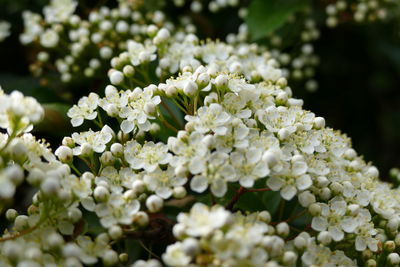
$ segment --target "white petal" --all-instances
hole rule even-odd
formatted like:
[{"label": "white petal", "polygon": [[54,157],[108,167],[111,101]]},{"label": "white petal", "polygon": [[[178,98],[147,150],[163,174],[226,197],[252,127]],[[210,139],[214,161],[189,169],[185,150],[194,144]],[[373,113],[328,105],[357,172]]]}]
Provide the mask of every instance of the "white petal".
[{"label": "white petal", "polygon": [[207,189],[208,185],[208,181],[207,181],[206,177],[202,176],[197,176],[193,177],[190,183],[190,186],[192,190],[198,193],[202,193],[203,192]]}]

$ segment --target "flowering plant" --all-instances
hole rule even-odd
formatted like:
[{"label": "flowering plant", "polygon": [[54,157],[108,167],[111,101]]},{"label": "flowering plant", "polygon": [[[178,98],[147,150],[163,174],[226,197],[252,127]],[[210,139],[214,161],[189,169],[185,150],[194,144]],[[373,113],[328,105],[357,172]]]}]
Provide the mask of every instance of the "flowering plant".
[{"label": "flowering plant", "polygon": [[[11,224],[0,237],[0,266],[78,266],[100,264],[108,266],[129,265],[134,267],[151,266],[400,266],[400,189],[379,180],[378,169],[358,155],[347,136],[325,125],[325,119],[303,108],[303,100],[294,98],[285,72],[272,52],[262,45],[241,41],[229,42],[201,40],[192,28],[169,22],[161,11],[147,12],[138,1],[120,1],[116,9],[102,8],[89,14],[89,21],[73,14],[77,6],[76,0],[53,1],[43,9],[44,19],[38,14],[24,13],[26,28],[20,39],[24,43],[38,42],[51,52],[40,52],[34,70],[39,72],[52,55],[72,54],[54,60],[62,80],[80,79],[82,74],[89,80],[98,75],[107,85],[102,92],[90,92],[69,109],[67,114],[76,132],[64,137],[60,146],[53,151],[45,140],[39,140],[29,132],[44,116],[44,108],[34,99],[16,91],[9,94],[0,91],[0,160],[0,210]],[[19,186],[30,185],[34,190],[29,207],[21,213],[11,207]],[[210,1],[209,8],[214,9],[226,1]],[[200,12],[199,1],[192,1],[191,8]],[[63,47],[65,39],[73,42]],[[227,1],[234,7],[238,1]],[[179,7],[185,1],[175,1]]]}]

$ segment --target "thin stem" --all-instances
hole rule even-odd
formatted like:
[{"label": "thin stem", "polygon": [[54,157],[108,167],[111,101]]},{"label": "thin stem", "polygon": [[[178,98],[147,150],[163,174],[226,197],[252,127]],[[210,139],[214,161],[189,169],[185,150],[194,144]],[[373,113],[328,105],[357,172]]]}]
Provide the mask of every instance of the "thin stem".
[{"label": "thin stem", "polygon": [[150,255],[160,260],[161,260],[159,256],[154,253],[148,248],[147,248],[141,240],[138,240],[138,241],[144,250],[146,250],[149,254]]},{"label": "thin stem", "polygon": [[9,240],[13,240],[20,237],[28,234],[32,232],[38,228],[42,222],[39,222],[39,223],[32,227],[23,231],[22,231],[10,236],[0,238],[0,243]]},{"label": "thin stem", "polygon": [[239,199],[241,195],[247,192],[260,192],[271,191],[271,189],[269,188],[261,188],[247,189],[243,187],[240,187],[236,193],[233,197],[228,203],[225,207],[227,209],[232,209],[233,207]]},{"label": "thin stem", "polygon": [[77,175],[78,174],[80,177],[82,174],[73,164],[73,163],[70,164],[71,169],[75,171]]},{"label": "thin stem", "polygon": [[171,116],[178,125],[183,128],[184,124],[183,126],[182,124],[176,116],[168,105],[168,104],[163,101],[161,101],[161,103],[162,105]]},{"label": "thin stem", "polygon": [[162,123],[167,127],[175,132],[176,132],[180,131],[177,129],[167,121],[166,120],[162,114],[160,110],[159,112],[160,116],[159,118]]}]

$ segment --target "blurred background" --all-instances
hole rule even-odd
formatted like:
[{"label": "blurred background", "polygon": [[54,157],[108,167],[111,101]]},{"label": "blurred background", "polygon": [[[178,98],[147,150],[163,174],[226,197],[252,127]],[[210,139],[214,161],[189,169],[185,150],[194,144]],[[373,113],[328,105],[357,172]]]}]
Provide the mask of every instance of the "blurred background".
[{"label": "blurred background", "polygon": [[[305,108],[325,118],[328,126],[338,129],[352,138],[354,147],[367,161],[371,161],[380,169],[382,178],[387,179],[390,167],[400,167],[400,29],[399,20],[395,20],[362,24],[344,23],[333,29],[326,27],[323,22],[319,27],[320,37],[314,44],[314,49],[320,60],[315,77],[319,84],[318,91],[310,92],[304,89],[304,84],[292,83],[294,95],[305,100]],[[0,44],[0,84],[5,91],[18,90],[35,97],[46,106],[47,118],[37,130],[38,134],[57,146],[65,134],[70,134],[72,130],[65,114],[68,109],[80,96],[88,94],[91,89],[84,85],[66,85],[51,77],[45,81],[30,75],[29,66],[33,57],[32,51],[19,43],[18,35],[24,30],[21,15],[22,11],[27,9],[39,12],[48,1],[42,0],[0,0],[0,20],[6,20],[12,23],[12,35]],[[227,34],[236,30],[240,23],[236,10],[228,8],[216,14],[189,14],[197,24],[201,36],[224,39]],[[178,8],[167,6],[167,12],[177,13],[184,12],[184,7]],[[290,44],[284,48],[289,54],[295,45]],[[89,6],[98,1],[82,1]],[[114,1],[108,1],[111,6]],[[263,43],[262,39],[257,41]]]}]

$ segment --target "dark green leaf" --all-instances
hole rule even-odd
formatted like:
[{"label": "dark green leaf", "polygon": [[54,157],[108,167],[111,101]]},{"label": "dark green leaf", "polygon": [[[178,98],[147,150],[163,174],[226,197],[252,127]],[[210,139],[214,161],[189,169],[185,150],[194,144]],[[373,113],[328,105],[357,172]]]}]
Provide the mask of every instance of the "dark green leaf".
[{"label": "dark green leaf", "polygon": [[309,0],[253,0],[249,7],[249,12],[246,18],[246,22],[249,28],[250,35],[253,40],[257,40],[262,38],[266,36],[282,26],[286,22],[290,15],[291,15],[307,6],[309,4]]}]

